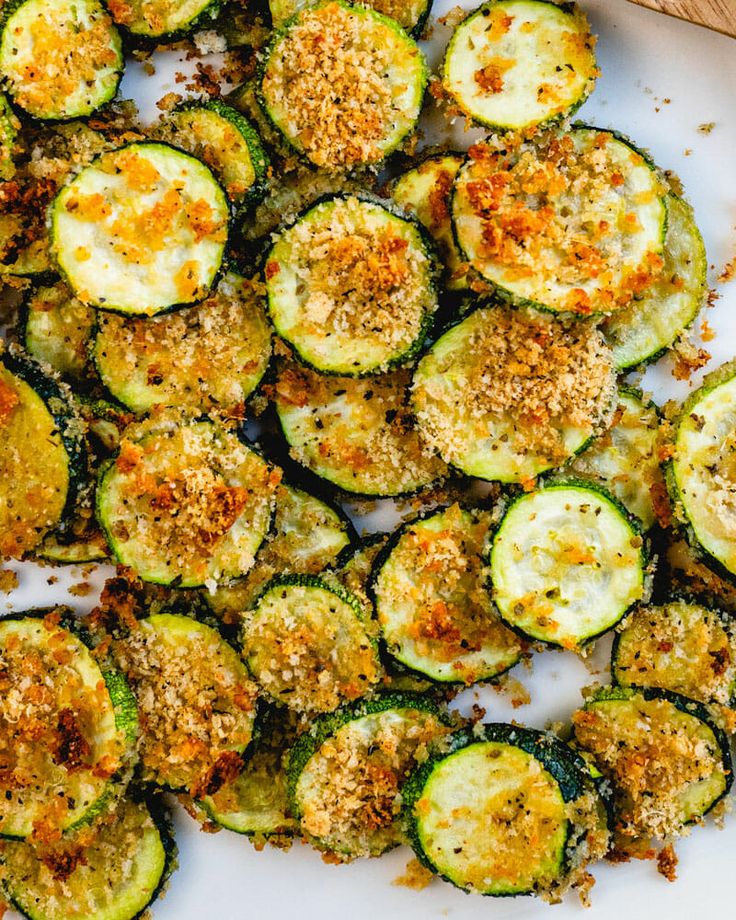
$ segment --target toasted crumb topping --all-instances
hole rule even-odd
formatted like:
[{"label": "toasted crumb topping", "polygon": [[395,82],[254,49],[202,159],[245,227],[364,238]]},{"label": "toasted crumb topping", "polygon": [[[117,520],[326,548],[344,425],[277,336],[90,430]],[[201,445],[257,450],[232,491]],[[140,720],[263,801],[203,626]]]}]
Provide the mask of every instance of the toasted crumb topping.
[{"label": "toasted crumb topping", "polygon": [[397,141],[411,129],[419,113],[424,64],[418,48],[399,32],[364,11],[352,10],[341,3],[329,2],[300,13],[297,19],[271,49],[262,81],[262,92],[271,115],[293,144],[317,165],[334,171],[380,161]]},{"label": "toasted crumb topping", "polygon": [[156,36],[175,31],[186,26],[211,4],[213,0],[107,0],[107,5],[115,21],[137,34]]},{"label": "toasted crumb topping", "polygon": [[212,629],[183,616],[163,614],[141,620],[129,635],[112,643],[112,654],[128,680],[138,703],[141,735],[139,748],[144,778],[174,788],[184,788],[196,797],[213,793],[243,767],[239,755],[250,743],[255,715],[256,689],[237,653]]},{"label": "toasted crumb topping", "polygon": [[[694,717],[681,712],[670,702],[658,699],[646,700],[638,694],[629,701],[602,702],[574,713],[572,718],[576,741],[594,756],[597,765],[613,784],[619,831],[626,836],[650,836],[665,838],[682,833],[685,823],[692,817],[698,817],[696,786],[701,783],[707,788],[723,770],[718,746],[710,729]],[[688,796],[695,799],[695,814],[688,812]]]},{"label": "toasted crumb topping", "polygon": [[429,354],[434,364],[431,377],[420,376],[415,380],[413,396],[420,427],[431,444],[436,445],[446,462],[460,462],[469,445],[488,439],[502,438],[517,455],[535,453],[557,466],[571,453],[564,437],[566,428],[601,429],[612,414],[615,394],[615,374],[610,350],[596,328],[586,323],[562,324],[558,319],[501,307],[478,310],[465,321],[467,332],[453,348],[443,351],[437,348]]},{"label": "toasted crumb topping", "polygon": [[299,462],[320,473],[346,490],[374,494],[396,493],[422,487],[447,474],[447,468],[442,460],[432,454],[417,430],[408,403],[409,372],[402,370],[367,379],[359,379],[321,375],[286,361],[281,368],[274,395],[282,423],[288,425],[292,456]]},{"label": "toasted crumb topping", "polygon": [[428,743],[448,731],[433,714],[407,709],[382,712],[350,722],[325,741],[308,762],[298,780],[296,796],[301,812],[301,828],[310,837],[345,861],[360,856],[375,856],[404,840],[402,830],[397,820],[401,809],[400,787],[410,770],[426,756]]}]

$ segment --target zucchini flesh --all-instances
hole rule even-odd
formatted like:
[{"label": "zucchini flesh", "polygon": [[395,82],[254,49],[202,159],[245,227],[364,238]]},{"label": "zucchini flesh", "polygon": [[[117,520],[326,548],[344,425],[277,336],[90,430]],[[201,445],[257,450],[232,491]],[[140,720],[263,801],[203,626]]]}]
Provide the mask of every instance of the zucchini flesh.
[{"label": "zucchini flesh", "polygon": [[358,376],[381,371],[406,361],[420,349],[437,305],[433,281],[433,260],[417,227],[377,204],[354,197],[339,197],[320,202],[279,235],[266,258],[265,268],[269,312],[277,332],[294,347],[300,359],[321,372]]},{"label": "zucchini flesh", "polygon": [[221,183],[230,201],[239,208],[252,203],[259,198],[267,178],[269,162],[256,131],[239,112],[227,105],[216,100],[211,100],[204,103],[187,103],[176,108],[164,121],[160,133],[163,139],[201,159],[211,168]]},{"label": "zucchini flesh", "polygon": [[595,41],[585,14],[572,4],[559,5],[547,0],[497,0],[483,4],[456,28],[446,52],[443,68],[443,88],[464,114],[479,124],[502,130],[523,130],[567,116],[583,103],[594,87],[597,70],[594,49]]},{"label": "zucchini flesh", "polygon": [[389,652],[404,665],[435,680],[471,683],[496,677],[519,661],[523,646],[518,637],[500,622],[484,584],[485,574],[482,556],[490,522],[489,516],[462,511],[457,504],[405,526],[392,538],[376,563],[372,584],[377,617]]},{"label": "zucchini flesh", "polygon": [[0,360],[0,530],[0,557],[18,557],[37,546],[49,531],[65,523],[76,502],[86,470],[83,424],[65,391],[35,364],[14,353],[6,353]]},{"label": "zucchini flesh", "polygon": [[220,6],[220,0],[106,0],[107,6],[114,20],[135,36],[149,39],[185,35],[199,27],[205,28],[211,24]]},{"label": "zucchini flesh", "polygon": [[[432,4],[432,0],[371,0],[367,0],[363,5],[371,8],[384,15],[394,19],[408,32],[416,36],[420,33],[428,17]],[[269,0],[269,8],[274,28],[279,28],[300,10],[310,5],[310,0]]]},{"label": "zucchini flesh", "polygon": [[10,106],[4,94],[0,93],[0,180],[5,181],[13,178],[15,171],[14,156],[18,131],[20,127],[20,123]]},{"label": "zucchini flesh", "polygon": [[645,403],[635,392],[621,389],[618,395],[618,405],[611,428],[595,440],[569,464],[569,468],[574,475],[589,478],[603,486],[629,511],[637,517],[646,532],[655,524],[656,518],[653,496],[664,495],[664,480],[660,466],[659,449],[659,418],[657,408],[651,403]]},{"label": "zucchini flesh", "polygon": [[360,379],[322,375],[291,364],[283,364],[275,388],[275,404],[282,430],[294,458],[313,472],[347,492],[377,496],[393,496],[418,490],[447,475],[447,468],[443,461],[431,453],[415,426],[407,405],[409,371],[400,370],[376,377]]},{"label": "zucchini flesh", "polygon": [[532,638],[573,649],[614,626],[643,594],[646,564],[641,536],[626,511],[606,493],[591,485],[570,483],[555,485],[521,496],[507,510],[494,536],[490,556],[490,570],[494,598],[503,620]]},{"label": "zucchini flesh", "polygon": [[88,821],[104,808],[115,789],[117,776],[127,761],[137,729],[135,705],[120,674],[105,681],[105,675],[82,642],[58,624],[58,617],[52,614],[43,619],[31,616],[9,619],[0,622],[0,662],[4,689],[0,699],[0,753],[7,766],[0,781],[0,835],[23,838],[33,836],[42,840]]},{"label": "zucchini flesh", "polygon": [[449,732],[445,722],[434,704],[418,695],[390,694],[340,710],[317,721],[309,732],[300,738],[292,750],[288,766],[290,799],[301,829],[313,844],[345,861],[359,857],[380,855],[405,840],[399,819],[401,810],[400,787],[409,772],[427,753],[428,745]]},{"label": "zucchini flesh", "polygon": [[731,576],[736,574],[736,467],[734,460],[736,453],[736,365],[728,363],[708,377],[701,388],[686,401],[677,423],[673,457],[667,473],[668,489],[678,517],[687,524],[686,533],[689,539],[707,554],[715,564]]},{"label": "zucchini flesh", "polygon": [[88,116],[115,96],[124,65],[120,35],[99,0],[22,0],[14,3],[10,1],[0,34],[0,71],[7,89],[17,105],[37,119],[65,119]]},{"label": "zucchini flesh", "polygon": [[731,705],[736,694],[736,634],[730,619],[719,612],[694,603],[672,601],[662,606],[641,606],[632,613],[616,637],[612,654],[612,676],[616,683],[625,686],[654,687],[672,691],[705,703],[715,702],[725,706]]},{"label": "zucchini flesh", "polygon": [[139,749],[143,779],[173,789],[186,789],[195,798],[214,793],[228,779],[238,775],[243,765],[242,755],[252,741],[256,708],[256,690],[238,653],[212,628],[185,615],[162,613],[143,618],[128,635],[114,641],[111,652],[125,675],[138,702],[142,727]]},{"label": "zucchini flesh", "polygon": [[613,785],[616,826],[624,836],[666,838],[682,833],[686,825],[703,817],[728,790],[732,782],[731,763],[728,742],[721,730],[709,723],[705,708],[692,700],[662,691],[612,688],[601,690],[573,716],[575,740],[580,747],[591,753],[597,766]]},{"label": "zucchini flesh", "polygon": [[159,894],[170,865],[173,843],[169,833],[144,802],[125,799],[111,812],[101,817],[93,828],[81,832],[69,841],[36,849],[24,841],[4,842],[3,848],[4,891],[12,904],[31,920],[131,920],[141,915]]},{"label": "zucchini flesh", "polygon": [[427,80],[427,68],[422,52],[396,21],[364,7],[352,7],[341,0],[330,0],[300,12],[273,36],[262,64],[260,90],[263,109],[291,146],[317,166],[334,171],[378,163],[391,153],[414,128],[420,112]]},{"label": "zucchini flesh", "polygon": [[455,182],[452,203],[453,224],[458,245],[473,268],[493,285],[497,295],[513,303],[530,305],[541,309],[583,315],[612,313],[623,308],[661,276],[667,212],[665,189],[655,168],[633,147],[610,132],[579,126],[566,132],[555,131],[508,151],[486,143],[474,145]]},{"label": "zucchini flesh", "polygon": [[584,774],[562,743],[546,734],[509,725],[493,724],[454,734],[442,748],[417,769],[403,788],[410,840],[421,862],[464,891],[496,896],[543,893],[559,886],[567,872],[568,845],[575,829],[571,804],[586,794]]},{"label": "zucchini flesh", "polygon": [[54,286],[38,288],[31,296],[28,302],[24,333],[25,345],[29,354],[64,376],[75,378],[82,377],[87,367],[89,342],[95,322],[95,311],[74,298],[64,282],[58,282]]},{"label": "zucchini flesh", "polygon": [[134,143],[102,155],[72,179],[58,194],[50,210],[52,253],[76,297],[86,304],[117,312],[150,316],[177,305],[192,303],[207,295],[221,264],[227,236],[229,212],[225,194],[206,165],[185,153],[161,143]]},{"label": "zucchini flesh", "polygon": [[365,696],[381,675],[375,644],[363,620],[359,602],[341,589],[316,576],[293,575],[274,579],[265,589],[256,607],[243,626],[244,656],[251,672],[263,691],[279,703],[301,712],[330,712],[342,703]]},{"label": "zucchini flesh", "polygon": [[332,564],[338,556],[351,542],[352,526],[342,512],[313,495],[282,483],[276,492],[276,507],[272,531],[266,538],[257,555],[254,567],[246,577],[229,585],[219,585],[213,593],[208,592],[205,598],[211,609],[224,620],[237,619],[250,609],[263,588],[275,576],[281,574],[318,574]]},{"label": "zucchini flesh", "polygon": [[221,280],[215,292],[200,304],[153,318],[125,318],[110,314],[100,317],[93,349],[94,361],[102,381],[114,397],[134,412],[146,412],[156,405],[231,410],[241,406],[261,381],[271,356],[271,332],[257,285],[231,272]]},{"label": "zucchini flesh", "polygon": [[270,526],[277,477],[270,466],[240,440],[230,427],[209,421],[182,422],[154,419],[137,440],[124,439],[116,459],[102,472],[97,491],[97,516],[116,559],[131,568],[144,580],[183,587],[194,587],[245,574],[254,564],[255,555]]},{"label": "zucchini flesh", "polygon": [[707,257],[703,240],[689,205],[671,193],[667,198],[668,218],[663,255],[664,265],[661,277],[627,307],[606,319],[603,326],[604,334],[612,349],[617,369],[626,370],[656,359],[666,349],[672,346],[692,323],[705,302],[708,293],[707,270]]},{"label": "zucchini flesh", "polygon": [[453,154],[443,154],[427,158],[417,166],[401,175],[392,187],[391,197],[401,207],[413,214],[432,237],[445,270],[447,289],[454,291],[467,289],[467,266],[458,250],[454,239],[450,214],[450,194],[455,177],[464,160],[464,156]]},{"label": "zucchini flesh", "polygon": [[581,322],[568,327],[555,318],[497,307],[480,308],[447,331],[419,362],[413,378],[412,403],[422,435],[445,461],[470,476],[506,482],[528,481],[541,472],[558,465],[583,448],[596,431],[603,429],[612,412],[615,395],[615,376],[609,351],[597,329]]}]

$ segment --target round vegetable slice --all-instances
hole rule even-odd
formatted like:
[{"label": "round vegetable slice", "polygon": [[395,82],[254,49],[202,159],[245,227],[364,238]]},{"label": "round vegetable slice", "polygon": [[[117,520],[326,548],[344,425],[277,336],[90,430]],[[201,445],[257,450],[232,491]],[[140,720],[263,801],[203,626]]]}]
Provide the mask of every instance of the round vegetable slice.
[{"label": "round vegetable slice", "polygon": [[556,131],[544,134],[537,140],[505,148],[488,143],[474,145],[455,182],[451,208],[454,228],[459,247],[475,270],[493,285],[496,294],[510,302],[552,311],[586,315],[593,313],[609,314],[625,307],[661,276],[667,213],[666,190],[652,164],[628,142],[605,130],[578,126],[566,132]]},{"label": "round vegetable slice", "polygon": [[371,586],[378,620],[388,651],[404,665],[435,680],[461,682],[467,684],[496,677],[517,663],[523,651],[522,641],[500,621],[484,584],[485,576],[483,557],[490,520],[490,514],[465,511],[456,504],[406,524],[394,534],[375,562]]},{"label": "round vegetable slice", "polygon": [[[419,36],[429,15],[433,0],[369,0],[364,5],[394,19],[408,32],[415,36]],[[308,0],[269,0],[269,8],[273,25],[276,29],[280,27],[300,10],[311,4]]]},{"label": "round vegetable slice", "polygon": [[455,733],[410,776],[402,791],[411,845],[422,863],[462,890],[486,895],[501,896],[547,892],[560,886],[570,869],[568,858],[577,831],[575,803],[590,794],[584,768],[567,747],[552,735],[506,724],[490,724]]},{"label": "round vegetable slice", "polygon": [[396,693],[351,705],[316,720],[309,732],[301,735],[292,749],[287,767],[291,807],[303,831],[312,843],[345,861],[362,856],[377,856],[404,841],[400,818],[401,807],[400,788],[407,774],[426,756],[429,744],[448,733],[447,719],[432,701],[417,694]]},{"label": "round vegetable slice", "polygon": [[8,91],[17,105],[37,119],[66,119],[87,116],[114,97],[122,74],[124,64],[120,36],[111,19],[99,0],[10,0],[3,12],[0,36],[0,74]]},{"label": "round vegetable slice", "polygon": [[44,617],[32,615],[7,618],[0,622],[0,729],[0,756],[5,766],[0,781],[0,834],[8,837],[48,839],[93,818],[104,810],[117,792],[137,734],[136,706],[125,681],[118,672],[103,672],[84,644],[60,623],[59,611],[51,611]]},{"label": "round vegetable slice", "polygon": [[544,489],[523,495],[509,506],[493,538],[490,556],[490,572],[494,598],[503,620],[531,638],[573,649],[613,627],[644,594],[646,561],[641,535],[631,517],[609,494],[591,484],[570,482],[551,485]]},{"label": "round vegetable slice", "polygon": [[122,26],[133,35],[145,39],[183,37],[198,28],[205,29],[211,25],[221,6],[221,0],[106,0],[109,9],[116,23]]},{"label": "round vegetable slice", "polygon": [[100,817],[93,827],[80,831],[71,839],[36,849],[24,841],[4,842],[3,847],[3,889],[12,904],[30,920],[135,920],[158,898],[175,864],[176,850],[169,819],[162,802],[149,794],[147,801],[140,797],[123,799],[114,810]]},{"label": "round vegetable slice", "polygon": [[421,348],[437,304],[434,282],[434,260],[417,225],[400,217],[380,205],[354,197],[337,197],[321,201],[278,235],[266,258],[265,269],[269,311],[277,332],[294,347],[299,358],[320,372],[357,376],[384,371],[399,363],[405,363]]},{"label": "round vegetable slice", "polygon": [[722,731],[709,721],[706,709],[699,703],[663,690],[619,688],[602,688],[572,717],[575,739],[579,746],[592,754],[597,766],[613,785],[616,826],[624,836],[668,838],[683,832],[687,824],[700,819],[725,795],[732,783],[732,768],[728,740]]},{"label": "round vegetable slice", "polygon": [[557,466],[584,447],[596,432],[605,428],[614,406],[615,378],[610,352],[596,328],[586,322],[564,326],[558,319],[501,307],[481,307],[447,331],[420,361],[413,376],[412,401],[421,434],[445,461],[466,474],[488,480],[518,482],[528,480],[547,469]]},{"label": "round vegetable slice", "polygon": [[717,610],[682,600],[674,600],[661,606],[640,606],[630,615],[616,635],[612,652],[612,676],[615,682],[623,686],[653,687],[672,691],[705,703],[715,702],[725,706],[732,705],[736,696],[736,632],[731,618]]},{"label": "round vegetable slice", "polygon": [[0,557],[18,557],[37,546],[49,531],[65,523],[73,510],[86,478],[87,461],[83,425],[71,400],[70,394],[34,362],[14,350],[0,355],[0,509]]},{"label": "round vegetable slice", "polygon": [[201,304],[152,318],[124,318],[109,314],[100,316],[92,354],[100,377],[113,396],[134,412],[146,412],[156,405],[231,410],[241,406],[261,382],[271,356],[271,331],[257,285],[231,272],[222,278],[215,292]]},{"label": "round vegetable slice", "polygon": [[142,726],[139,748],[143,779],[174,789],[186,789],[195,798],[215,793],[225,781],[238,775],[243,765],[242,755],[252,741],[256,709],[256,690],[239,655],[216,630],[188,616],[161,612],[141,619],[129,633],[113,642],[112,654],[127,679],[138,702]]},{"label": "round vegetable slice", "polygon": [[283,434],[290,447],[293,458],[321,477],[347,492],[377,496],[392,496],[419,490],[444,477],[448,472],[446,464],[432,453],[416,428],[408,406],[409,371],[401,370],[374,377],[360,379],[322,375],[296,365],[283,363],[275,387],[275,404]]},{"label": "round vegetable slice", "polygon": [[57,196],[50,210],[52,253],[75,295],[85,304],[126,314],[153,315],[175,306],[192,303],[206,296],[219,271],[227,238],[229,211],[224,193],[207,166],[187,154],[161,143],[134,143],[104,154],[74,177]]},{"label": "round vegetable slice", "polygon": [[34,291],[27,302],[24,335],[26,350],[35,358],[67,377],[80,378],[85,373],[88,363],[88,347],[95,321],[95,311],[74,297],[65,283],[61,281],[52,286],[43,286]]},{"label": "round vegetable slice", "polygon": [[155,418],[124,438],[117,457],[102,472],[97,490],[97,516],[118,562],[132,568],[143,580],[183,587],[194,587],[245,574],[253,566],[256,553],[270,527],[278,474],[237,436],[232,427],[219,422]]},{"label": "round vegetable slice", "polygon": [[254,610],[243,625],[244,656],[251,672],[264,691],[275,700],[297,711],[316,713],[333,711],[342,703],[364,696],[379,679],[380,671],[375,644],[364,621],[359,601],[340,588],[316,576],[293,575],[276,578],[267,585]]},{"label": "round vegetable slice", "polygon": [[686,534],[691,542],[703,551],[718,568],[732,578],[736,573],[736,454],[736,362],[729,362],[706,378],[702,386],[690,396],[683,406],[676,425],[673,456],[667,470],[667,483],[677,516],[686,526]]},{"label": "round vegetable slice", "polygon": [[443,87],[454,103],[473,121],[496,129],[520,131],[570,115],[583,103],[594,87],[597,70],[594,49],[595,41],[585,14],[572,2],[562,5],[546,0],[491,0],[472,12],[456,29],[446,51],[443,69]]},{"label": "round vegetable slice", "polygon": [[263,59],[260,84],[261,106],[290,145],[317,166],[335,171],[378,163],[394,150],[414,128],[420,112],[427,80],[427,67],[422,52],[396,21],[362,6],[353,7],[339,0],[332,0],[301,11],[281,29],[276,31]]}]

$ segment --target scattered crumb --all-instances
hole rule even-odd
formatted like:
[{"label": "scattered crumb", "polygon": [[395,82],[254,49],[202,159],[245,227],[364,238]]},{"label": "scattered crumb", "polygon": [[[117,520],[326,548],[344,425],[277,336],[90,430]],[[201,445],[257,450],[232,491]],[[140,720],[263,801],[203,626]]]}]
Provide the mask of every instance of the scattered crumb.
[{"label": "scattered crumb", "polygon": [[169,92],[159,99],[156,104],[159,109],[164,112],[171,111],[177,104],[183,100],[183,95],[173,92]]},{"label": "scattered crumb", "polygon": [[700,124],[697,129],[700,134],[706,135],[710,135],[716,126],[716,122],[709,122]]},{"label": "scattered crumb", "polygon": [[47,580],[47,584],[51,586],[56,584],[58,581],[58,577],[55,575],[51,575]]},{"label": "scattered crumb", "polygon": [[19,584],[18,574],[13,569],[0,569],[0,592],[5,593],[9,593],[17,588]]},{"label": "scattered crumb", "polygon": [[86,581],[82,581],[73,585],[68,589],[68,593],[77,597],[86,597],[91,593],[93,589],[91,584]]},{"label": "scattered crumb", "polygon": [[573,886],[577,893],[582,906],[586,908],[591,907],[591,903],[590,894],[591,890],[595,884],[595,878],[588,872],[583,872],[579,880]]},{"label": "scattered crumb", "polygon": [[711,342],[716,336],[716,332],[710,325],[707,319],[703,319],[700,328],[700,334],[703,342]]},{"label": "scattered crumb", "polygon": [[717,280],[721,283],[726,283],[736,278],[736,256],[734,256],[724,267]]},{"label": "scattered crumb", "polygon": [[674,882],[677,878],[677,874],[676,870],[678,862],[678,858],[671,844],[667,844],[657,855],[657,871],[666,879],[670,882]]},{"label": "scattered crumb", "polygon": [[692,148],[688,148],[684,150],[683,154],[686,158],[687,157],[691,156],[693,152]]},{"label": "scattered crumb", "polygon": [[405,873],[392,881],[393,885],[406,887],[415,890],[423,890],[429,885],[433,878],[432,873],[419,863],[418,859],[411,859],[406,866]]},{"label": "scattered crumb", "polygon": [[671,374],[678,380],[686,381],[690,379],[693,373],[707,365],[711,357],[710,353],[704,349],[698,348],[692,343],[688,341],[680,341],[673,347],[674,361]]}]

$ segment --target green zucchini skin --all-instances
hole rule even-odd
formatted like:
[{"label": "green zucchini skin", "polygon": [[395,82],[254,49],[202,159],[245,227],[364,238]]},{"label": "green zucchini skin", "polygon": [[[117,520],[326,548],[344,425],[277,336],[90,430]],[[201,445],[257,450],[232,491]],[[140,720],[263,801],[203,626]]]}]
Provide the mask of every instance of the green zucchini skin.
[{"label": "green zucchini skin", "polygon": [[116,13],[116,0],[104,0],[116,24],[122,29],[127,43],[135,47],[155,47],[163,42],[168,43],[185,40],[198,30],[212,28],[223,6],[224,0],[198,0],[196,6],[200,7],[188,20],[159,30],[153,27],[137,22],[133,19],[126,21],[126,17],[123,11]]},{"label": "green zucchini skin", "polygon": [[11,348],[0,355],[0,362],[5,369],[25,383],[40,397],[55,422],[64,449],[68,459],[68,488],[64,506],[58,526],[62,531],[70,521],[74,509],[88,486],[88,453],[83,424],[71,393],[45,371],[39,363],[19,350]]},{"label": "green zucchini skin", "polygon": [[4,94],[0,92],[0,180],[5,181],[12,179],[15,174],[15,158],[17,137],[21,124]]},{"label": "green zucchini skin", "polygon": [[[552,646],[559,646],[579,651],[593,640],[606,633],[625,617],[628,612],[641,602],[647,589],[646,577],[650,559],[649,546],[642,534],[638,519],[604,488],[589,481],[570,478],[566,480],[555,481],[534,492],[520,494],[509,503],[493,534],[488,557],[490,569],[489,587],[496,602],[501,619],[520,636]],[[619,515],[631,531],[631,538],[637,542],[639,581],[641,593],[617,612],[616,618],[592,633],[568,639],[555,638],[550,635],[534,634],[530,631],[526,631],[509,614],[508,610],[498,603],[498,588],[494,585],[493,566],[494,546],[509,515],[514,509],[531,498],[550,489],[555,490],[576,490],[589,493],[597,497]]]},{"label": "green zucchini skin", "polygon": [[[420,822],[417,806],[432,775],[437,767],[453,755],[470,747],[488,742],[500,743],[519,749],[537,760],[556,782],[565,803],[572,802],[586,793],[586,778],[590,774],[581,758],[552,734],[503,723],[490,723],[470,729],[462,729],[454,733],[411,774],[402,788],[403,812],[410,843],[420,863],[433,873],[463,890],[469,890],[447,875],[441,873],[428,856],[422,844]],[[571,836],[568,820],[564,857],[559,867],[560,875],[564,875]],[[479,893],[505,897],[532,893],[528,891],[484,892]]]},{"label": "green zucchini skin", "polygon": [[[309,4],[310,0],[268,0],[268,12],[272,28],[276,29],[280,27],[300,9]],[[406,17],[399,23],[410,35],[418,40],[421,36],[430,14],[433,4],[433,0],[422,0],[420,13],[412,22]],[[381,12],[381,1],[373,2],[369,0],[364,4]],[[390,15],[388,12],[383,15]]]},{"label": "green zucchini skin", "polygon": [[[83,5],[91,15],[106,19],[109,42],[108,50],[114,59],[109,62],[112,70],[112,77],[96,96],[67,107],[44,109],[35,105],[21,102],[10,86],[12,80],[1,60],[6,51],[12,59],[18,53],[10,47],[6,49],[6,44],[12,42],[11,31],[14,27],[12,20],[19,14],[23,15],[23,6],[38,6],[37,19],[42,18],[43,8],[46,3],[53,12],[58,0],[8,0],[0,15],[0,73],[4,76],[6,84],[15,104],[26,115],[37,122],[63,122],[90,115],[113,99],[117,93],[124,69],[124,61],[121,37],[113,22],[109,19],[103,3],[98,0],[84,0]],[[79,10],[71,4],[69,11],[72,15],[79,16]],[[62,73],[57,73],[54,87],[56,92],[60,92],[58,80]],[[71,68],[74,59],[70,55],[66,67]],[[41,67],[43,62],[35,59],[34,63]],[[56,36],[59,40],[63,40],[63,36]],[[85,79],[85,83],[89,86],[89,81]]]}]

